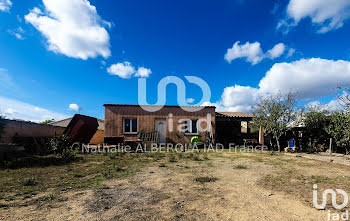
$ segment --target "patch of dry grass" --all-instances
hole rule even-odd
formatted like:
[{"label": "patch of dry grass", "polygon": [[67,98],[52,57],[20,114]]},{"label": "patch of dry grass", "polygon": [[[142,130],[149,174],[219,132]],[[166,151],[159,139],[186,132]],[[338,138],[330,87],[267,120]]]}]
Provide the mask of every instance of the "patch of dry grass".
[{"label": "patch of dry grass", "polygon": [[215,182],[219,179],[218,178],[209,176],[203,176],[199,177],[196,177],[195,180],[196,182],[205,183],[211,182]]},{"label": "patch of dry grass", "polygon": [[3,199],[10,201],[17,199],[24,199],[32,197],[43,192],[49,191],[58,194],[67,189],[79,189],[99,187],[102,181],[115,178],[130,176],[134,175],[144,165],[152,161],[148,156],[140,154],[115,154],[111,155],[97,154],[88,154],[86,155],[78,155],[78,159],[74,161],[65,163],[61,162],[59,157],[53,155],[47,156],[38,156],[28,157],[7,163],[4,167],[0,169],[0,200]]}]

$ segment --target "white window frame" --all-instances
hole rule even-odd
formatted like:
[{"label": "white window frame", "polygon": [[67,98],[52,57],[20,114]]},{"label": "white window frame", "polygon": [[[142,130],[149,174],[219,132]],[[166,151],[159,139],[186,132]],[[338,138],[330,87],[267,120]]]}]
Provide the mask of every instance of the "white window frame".
[{"label": "white window frame", "polygon": [[[137,134],[138,132],[138,119],[136,118],[127,118],[123,118],[123,134]],[[125,122],[126,120],[130,120],[130,131],[125,131]],[[137,123],[136,128],[137,131],[136,132],[132,132],[133,125],[131,124],[133,124],[132,121],[134,120],[136,119]]]},{"label": "white window frame", "polygon": [[[187,119],[190,121],[189,126],[189,132],[185,132],[185,135],[198,135],[199,134],[198,131],[198,119]],[[192,128],[193,122],[193,121],[197,121],[197,132],[193,133],[192,129],[193,127]]]}]

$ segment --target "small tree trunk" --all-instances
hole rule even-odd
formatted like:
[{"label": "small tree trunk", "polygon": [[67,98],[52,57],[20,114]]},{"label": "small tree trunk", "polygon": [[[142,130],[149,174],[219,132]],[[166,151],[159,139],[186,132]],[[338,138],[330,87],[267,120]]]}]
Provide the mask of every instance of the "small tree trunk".
[{"label": "small tree trunk", "polygon": [[276,137],[277,146],[278,148],[278,152],[281,152],[279,139],[280,138]]}]

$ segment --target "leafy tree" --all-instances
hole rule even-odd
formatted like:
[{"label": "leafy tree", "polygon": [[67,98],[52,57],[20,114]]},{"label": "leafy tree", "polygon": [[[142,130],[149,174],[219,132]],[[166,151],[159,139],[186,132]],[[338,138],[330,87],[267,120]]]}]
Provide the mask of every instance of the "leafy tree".
[{"label": "leafy tree", "polygon": [[254,117],[253,122],[254,126],[263,127],[267,133],[271,133],[274,139],[276,139],[278,151],[281,151],[280,138],[284,133],[290,129],[288,126],[290,123],[296,119],[296,114],[297,110],[295,96],[290,92],[284,97],[280,92],[276,95],[272,95],[264,97],[261,97],[257,104],[252,107]]},{"label": "leafy tree", "polygon": [[331,121],[331,117],[329,111],[324,108],[326,107],[321,106],[317,105],[319,106],[310,107],[306,108],[308,109],[302,118],[303,124],[304,122],[307,137],[311,138],[312,142],[311,147],[315,150],[318,144],[323,143],[330,137],[328,130]]},{"label": "leafy tree", "polygon": [[345,111],[339,111],[337,112],[336,112],[331,115],[329,127],[327,128],[327,132],[334,138],[337,145],[337,146],[344,147],[347,155],[348,153],[349,155],[350,147],[350,117],[349,112]]},{"label": "leafy tree", "polygon": [[45,125],[55,122],[55,120],[53,119],[49,120],[46,120],[41,123],[41,124],[45,124]]}]

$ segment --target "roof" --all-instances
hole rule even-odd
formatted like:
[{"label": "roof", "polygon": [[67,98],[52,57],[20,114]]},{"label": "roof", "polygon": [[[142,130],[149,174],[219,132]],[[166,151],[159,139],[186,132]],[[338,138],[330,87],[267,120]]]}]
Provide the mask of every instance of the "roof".
[{"label": "roof", "polygon": [[[109,106],[136,106],[134,107],[138,106],[136,107],[143,106],[156,106],[171,107],[180,107],[180,105],[147,105],[131,104],[105,104],[102,106],[106,106],[104,107]],[[198,107],[213,108],[217,108],[214,106],[198,106],[198,105],[196,106],[186,105],[186,107]]]},{"label": "roof", "polygon": [[[69,117],[71,118],[68,118],[57,121],[50,123],[48,124],[51,125],[56,126],[67,127],[71,121],[73,117]],[[98,129],[100,130],[104,130],[105,126],[104,125],[104,120],[100,119],[97,119],[97,120],[99,124],[99,125]]]},{"label": "roof", "polygon": [[220,117],[235,118],[250,118],[255,117],[253,116],[255,115],[241,112],[216,112],[216,117]]},{"label": "roof", "polygon": [[[70,121],[73,117],[71,117],[69,118],[64,119],[57,121],[55,121],[48,124],[53,124],[62,122],[66,121]],[[97,119],[98,122],[104,123],[104,120],[100,119]]]},{"label": "roof", "polygon": [[305,117],[299,117],[294,121],[290,122],[287,126],[289,128],[295,128],[300,127],[298,128],[305,127],[305,123],[304,121]]}]

